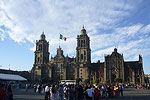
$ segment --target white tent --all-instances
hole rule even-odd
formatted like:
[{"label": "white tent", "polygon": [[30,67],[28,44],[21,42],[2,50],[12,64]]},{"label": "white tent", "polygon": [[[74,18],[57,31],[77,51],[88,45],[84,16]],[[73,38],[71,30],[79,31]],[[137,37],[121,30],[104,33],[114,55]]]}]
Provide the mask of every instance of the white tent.
[{"label": "white tent", "polygon": [[0,73],[0,80],[8,80],[21,81],[25,81],[28,80],[22,77],[22,76],[10,74],[4,74]]}]

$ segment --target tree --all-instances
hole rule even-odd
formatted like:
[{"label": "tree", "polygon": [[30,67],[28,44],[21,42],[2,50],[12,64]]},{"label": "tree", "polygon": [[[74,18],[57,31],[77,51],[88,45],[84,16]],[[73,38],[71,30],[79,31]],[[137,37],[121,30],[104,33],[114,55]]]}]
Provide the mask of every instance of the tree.
[{"label": "tree", "polygon": [[115,77],[114,82],[117,82],[122,83],[122,79],[118,78],[116,78]]},{"label": "tree", "polygon": [[41,83],[46,83],[51,81],[51,78],[46,77],[41,79]]},{"label": "tree", "polygon": [[99,83],[99,79],[95,79],[94,82],[94,83],[98,84]]},{"label": "tree", "polygon": [[84,82],[85,83],[90,83],[90,80],[89,79],[85,79]]},{"label": "tree", "polygon": [[106,80],[105,83],[110,83],[110,80]]}]

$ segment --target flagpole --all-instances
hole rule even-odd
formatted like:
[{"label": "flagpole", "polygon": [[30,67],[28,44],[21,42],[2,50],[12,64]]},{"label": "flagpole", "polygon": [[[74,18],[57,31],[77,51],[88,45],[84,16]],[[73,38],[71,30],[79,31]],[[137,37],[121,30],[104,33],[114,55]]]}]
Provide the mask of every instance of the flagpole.
[{"label": "flagpole", "polygon": [[60,33],[59,35],[59,48],[60,46]]}]

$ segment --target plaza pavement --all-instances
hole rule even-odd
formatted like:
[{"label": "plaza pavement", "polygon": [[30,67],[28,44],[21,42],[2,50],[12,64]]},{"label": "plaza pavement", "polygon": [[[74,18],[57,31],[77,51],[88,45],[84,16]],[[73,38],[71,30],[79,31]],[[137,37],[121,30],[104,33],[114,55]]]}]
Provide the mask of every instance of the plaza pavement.
[{"label": "plaza pavement", "polygon": [[13,89],[13,96],[14,100],[44,100],[44,94],[35,93],[34,94],[33,89],[28,89],[28,91],[25,90],[27,89]]},{"label": "plaza pavement", "polygon": [[[127,88],[124,90],[124,97],[113,98],[109,99],[111,98],[103,98],[103,99],[101,98],[100,100],[150,100],[150,90],[141,89]],[[13,89],[14,99],[15,100],[44,100],[44,94],[40,94],[36,93],[33,92],[33,89],[29,89],[26,93],[26,90],[24,89]]]}]

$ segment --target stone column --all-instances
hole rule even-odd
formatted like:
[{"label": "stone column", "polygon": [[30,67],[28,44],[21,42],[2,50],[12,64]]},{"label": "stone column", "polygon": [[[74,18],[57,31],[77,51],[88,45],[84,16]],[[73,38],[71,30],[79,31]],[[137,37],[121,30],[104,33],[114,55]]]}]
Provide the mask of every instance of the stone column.
[{"label": "stone column", "polygon": [[106,62],[104,62],[104,82],[107,80],[106,75],[107,74],[106,71]]},{"label": "stone column", "polygon": [[134,85],[135,83],[135,72],[132,72],[132,78],[133,76],[132,81]]}]

